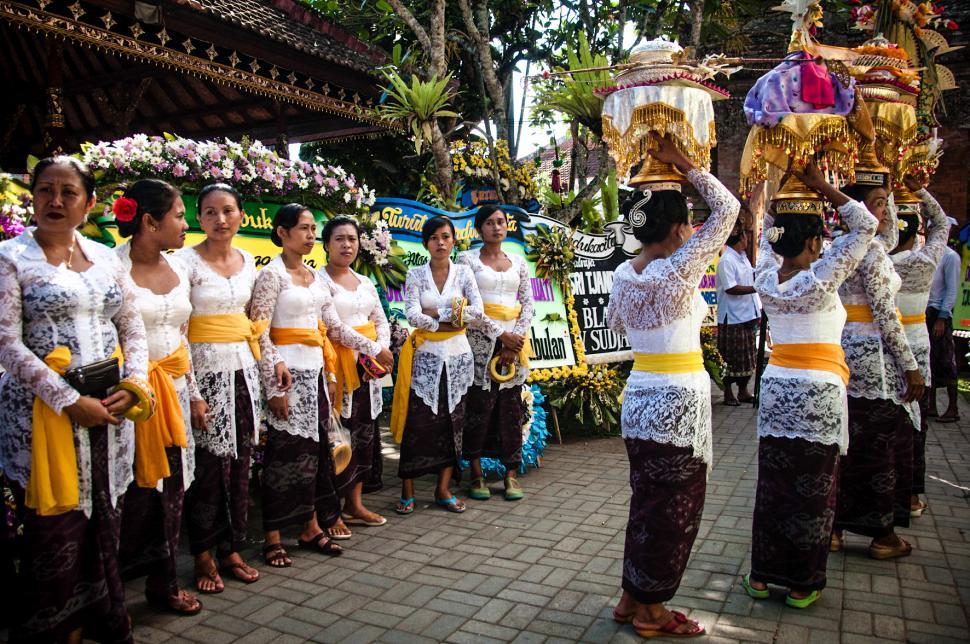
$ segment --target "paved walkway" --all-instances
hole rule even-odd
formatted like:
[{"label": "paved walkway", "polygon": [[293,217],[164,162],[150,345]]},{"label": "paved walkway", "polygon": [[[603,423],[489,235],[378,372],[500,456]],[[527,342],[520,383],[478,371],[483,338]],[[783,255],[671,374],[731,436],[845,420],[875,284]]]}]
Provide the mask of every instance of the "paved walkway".
[{"label": "paved walkway", "polygon": [[[618,438],[549,446],[543,467],[523,478],[527,499],[514,505],[498,497],[486,502],[469,501],[469,511],[458,517],[431,506],[431,480],[418,483],[418,508],[411,517],[399,517],[389,510],[397,495],[396,464],[389,459],[386,469],[387,490],[369,498],[371,507],[387,513],[389,525],[377,529],[357,528],[344,556],[333,560],[296,551],[294,567],[275,571],[259,563],[263,579],[250,586],[228,580],[224,594],[204,597],[205,611],[192,619],[161,615],[145,607],[138,583],[128,589],[138,641],[259,642],[471,642],[636,641],[632,626],[617,626],[609,617],[618,595],[629,490],[625,449]],[[750,526],[756,480],[756,446],[753,409],[715,406],[715,467],[710,478],[700,534],[682,586],[671,607],[684,609],[708,627],[708,642],[967,642],[970,592],[970,407],[962,407],[963,423],[931,426],[928,442],[930,511],[902,534],[915,545],[915,554],[897,562],[874,562],[865,556],[866,539],[849,536],[848,551],[829,558],[829,585],[818,605],[802,612],[784,607],[780,593],[761,603],[747,598],[737,581],[749,564]],[[181,569],[192,570],[187,559]]]}]

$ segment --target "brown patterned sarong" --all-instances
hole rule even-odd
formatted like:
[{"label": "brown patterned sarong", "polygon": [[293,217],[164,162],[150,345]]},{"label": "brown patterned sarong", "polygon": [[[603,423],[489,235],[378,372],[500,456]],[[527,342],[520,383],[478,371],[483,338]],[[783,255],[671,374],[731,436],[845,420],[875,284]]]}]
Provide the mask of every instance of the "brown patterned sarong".
[{"label": "brown patterned sarong", "polygon": [[705,498],[707,466],[702,460],[693,456],[691,449],[639,439],[627,438],[625,442],[629,458],[632,495],[625,543],[622,587],[639,602],[648,604],[666,602],[675,595],[686,567],[693,543],[697,535]]},{"label": "brown patterned sarong", "polygon": [[[938,309],[931,307],[926,310],[926,322],[930,338],[930,366],[931,382],[933,387],[942,387],[956,383],[958,375],[955,345],[953,335],[952,318],[940,318]],[[945,328],[942,337],[938,338],[934,336],[933,329],[938,318],[943,320]]]},{"label": "brown patterned sarong", "polygon": [[320,423],[320,441],[293,435],[273,428],[273,417],[269,416],[269,431],[267,437],[261,481],[262,487],[263,527],[265,531],[278,530],[295,525],[300,526],[309,521],[316,512],[318,524],[323,528],[330,528],[340,515],[340,503],[336,488],[336,479],[330,446],[327,437],[326,428],[330,412],[329,402],[321,389],[325,384],[321,375],[318,384],[318,404]]},{"label": "brown patterned sarong", "polygon": [[920,409],[921,427],[921,431],[915,431],[913,435],[913,468],[912,495],[925,494],[925,481],[926,467],[925,448],[927,433],[929,426],[927,414],[928,404],[928,396],[932,394],[932,390],[927,390],[927,394],[919,402]]},{"label": "brown patterned sarong", "polygon": [[217,456],[197,445],[195,452],[195,480],[185,496],[185,510],[191,554],[197,555],[217,547],[221,554],[240,551],[245,545],[248,519],[250,469],[252,462],[254,422],[251,402],[243,371],[239,370],[234,373],[237,456]]},{"label": "brown patterned sarong", "polygon": [[754,374],[757,361],[757,334],[759,327],[759,320],[755,319],[744,323],[735,324],[719,323],[718,328],[717,347],[725,361],[726,367],[723,375],[727,378],[748,377]]},{"label": "brown patterned sarong", "polygon": [[184,494],[181,447],[168,447],[166,453],[171,475],[163,481],[163,487],[161,493],[154,488],[141,488],[133,481],[126,492],[122,524],[119,556],[122,578],[126,581],[147,575],[146,588],[170,596],[178,593],[177,560]]},{"label": "brown patterned sarong", "polygon": [[361,374],[362,386],[353,392],[350,418],[341,418],[341,422],[351,435],[352,457],[347,469],[340,475],[340,487],[338,491],[341,496],[345,496],[354,485],[364,483],[365,492],[379,491],[382,487],[380,472],[375,475],[373,469],[381,465],[380,437],[376,422],[371,416],[370,386],[363,379]]},{"label": "brown patterned sarong", "polygon": [[[102,426],[89,429],[92,463],[92,515],[88,519],[79,509],[55,516],[39,516],[29,508],[23,511],[23,536],[19,579],[8,581],[8,594],[15,602],[15,622],[11,630],[11,642],[45,642],[62,641],[74,630],[82,627],[84,638],[105,642],[132,642],[132,633],[124,598],[124,588],[117,559],[121,527],[122,501],[116,508],[112,504],[108,479],[108,431],[116,431]],[[17,489],[18,500],[23,501],[23,489]]]},{"label": "brown patterned sarong", "polygon": [[[911,439],[912,425],[904,408],[887,399],[865,399],[850,396],[848,400],[850,441],[847,454],[841,458],[837,509],[834,529],[846,530],[874,538],[884,537],[892,532],[895,525],[908,526],[910,483],[901,479],[897,482],[897,475],[907,476],[905,465],[898,469],[897,440],[907,434]],[[907,499],[905,517],[901,517],[897,507],[904,489]],[[905,440],[901,440],[900,457],[905,450]],[[912,471],[910,448],[909,477]]]},{"label": "brown patterned sarong", "polygon": [[526,410],[522,400],[522,386],[499,389],[499,383],[490,380],[490,389],[484,389],[474,384],[468,392],[463,439],[463,457],[470,460],[483,457],[500,458],[503,465],[509,470],[517,470],[521,462],[522,454],[522,427]]},{"label": "brown patterned sarong", "polygon": [[767,437],[759,439],[758,481],[752,528],[752,556],[751,579],[803,592],[823,589],[826,585],[826,566],[836,507],[839,457],[837,445],[824,445],[797,438]]},{"label": "brown patterned sarong", "polygon": [[460,470],[460,460],[462,449],[462,430],[467,394],[458,404],[453,412],[448,412],[447,370],[442,369],[439,391],[437,414],[432,410],[411,390],[409,394],[407,414],[401,446],[398,476],[402,479],[412,479],[428,474],[435,474],[447,467],[455,467],[455,471]]}]

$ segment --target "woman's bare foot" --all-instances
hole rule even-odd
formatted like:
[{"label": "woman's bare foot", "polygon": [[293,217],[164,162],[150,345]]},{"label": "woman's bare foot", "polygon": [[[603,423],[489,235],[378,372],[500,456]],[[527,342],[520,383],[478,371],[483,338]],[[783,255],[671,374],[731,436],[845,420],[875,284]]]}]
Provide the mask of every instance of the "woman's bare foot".
[{"label": "woman's bare foot", "polygon": [[617,605],[613,611],[613,617],[616,622],[623,623],[628,623],[632,621],[636,614],[640,604],[626,591],[624,591]]},{"label": "woman's bare foot", "polygon": [[219,574],[214,560],[209,552],[205,552],[195,556],[195,570],[196,588],[201,593],[210,594],[221,593],[224,589],[224,584]]}]

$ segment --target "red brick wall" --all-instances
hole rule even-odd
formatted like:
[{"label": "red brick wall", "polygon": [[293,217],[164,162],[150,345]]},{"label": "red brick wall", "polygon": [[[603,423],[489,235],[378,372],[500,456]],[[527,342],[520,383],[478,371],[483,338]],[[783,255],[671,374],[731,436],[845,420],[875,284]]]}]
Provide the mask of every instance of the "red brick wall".
[{"label": "red brick wall", "polygon": [[944,141],[944,153],[939,167],[929,188],[946,212],[963,224],[970,220],[970,148],[970,129],[958,129],[941,128],[938,134]]}]

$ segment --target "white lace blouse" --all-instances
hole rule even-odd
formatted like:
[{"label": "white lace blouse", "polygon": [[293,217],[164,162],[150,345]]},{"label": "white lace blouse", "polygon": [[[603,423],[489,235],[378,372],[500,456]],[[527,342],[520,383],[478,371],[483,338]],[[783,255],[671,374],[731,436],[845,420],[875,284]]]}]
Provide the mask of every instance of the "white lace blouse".
[{"label": "white lace blouse", "polygon": [[[370,340],[351,329],[352,335],[339,335],[331,328],[327,331],[331,340],[352,349],[356,357],[361,353],[373,357],[380,353],[381,349],[390,347],[390,327],[375,286],[367,277],[352,271],[359,283],[356,289],[350,291],[334,281],[324,267],[318,270],[317,276],[329,289],[336,314],[347,327],[361,326],[373,320],[377,333],[377,341]],[[372,419],[376,419],[383,410],[382,386],[378,380],[372,380],[363,385],[369,387]],[[350,418],[352,406],[352,397],[345,394],[341,415],[346,418]]]},{"label": "white lace blouse", "polygon": [[[188,276],[180,261],[171,256],[162,254],[180,281],[170,292],[160,295],[133,282],[136,304],[145,325],[149,360],[158,361],[169,355],[181,345],[190,346],[186,337],[188,321],[192,311]],[[190,400],[199,396],[191,368],[185,376],[173,380],[183,415],[188,445],[181,450],[182,476],[183,485],[186,490],[194,479],[194,438],[191,431]],[[124,244],[115,250],[127,273],[131,271],[130,244]],[[164,481],[159,481],[157,488],[161,491]]]},{"label": "white lace blouse", "polygon": [[[113,251],[76,233],[76,247],[93,265],[81,273],[49,264],[30,227],[19,237],[0,243],[0,364],[7,371],[0,379],[0,471],[25,488],[30,477],[33,398],[38,397],[58,413],[78,400],[80,395],[42,361],[57,345],[69,348],[72,368],[109,358],[120,345],[124,358],[123,375],[147,378],[148,352],[144,325],[136,307],[133,283]],[[133,478],[134,439],[132,422],[125,420],[118,426],[108,426],[108,477],[112,503],[117,503]],[[92,459],[88,428],[74,427],[78,466],[79,508],[88,517],[92,509]]]},{"label": "white lace blouse", "polygon": [[[488,363],[495,353],[498,337],[506,331],[527,337],[534,313],[528,266],[522,257],[515,254],[507,255],[512,267],[504,271],[497,271],[483,263],[480,258],[480,248],[460,253],[457,263],[468,267],[472,270],[484,304],[499,304],[512,307],[518,304],[522,308],[516,320],[493,320],[485,315],[477,328],[468,328],[467,337],[475,358],[475,385],[487,389],[491,387],[492,382],[487,369]],[[499,385],[499,389],[519,387],[525,383],[529,373],[529,369],[517,368],[514,379]]]},{"label": "white lace blouse", "polygon": [[896,313],[895,296],[901,286],[901,279],[895,271],[886,248],[894,248],[898,237],[895,212],[891,207],[887,212],[888,225],[885,233],[877,234],[860,263],[838,289],[843,305],[864,305],[871,309],[873,322],[846,322],[842,335],[842,344],[850,374],[847,394],[852,397],[871,399],[886,399],[906,407],[914,424],[919,426],[919,413],[916,403],[904,404],[901,400],[906,389],[905,372],[918,367],[902,325]]},{"label": "white lace blouse", "polygon": [[[413,327],[430,331],[438,331],[439,320],[449,320],[452,315],[452,301],[459,296],[468,299],[463,315],[467,327],[481,324],[484,316],[482,302],[474,276],[470,268],[466,265],[450,263],[449,273],[443,289],[439,292],[432,275],[430,264],[414,267],[408,271],[405,288],[405,312],[409,323]],[[445,340],[424,342],[415,352],[412,373],[411,390],[437,414],[439,389],[443,370],[447,377],[448,413],[452,413],[474,381],[474,356],[465,333]],[[424,308],[437,309],[440,318],[435,319],[423,313]]]},{"label": "white lace blouse", "polygon": [[[775,345],[824,343],[839,345],[847,314],[836,291],[864,256],[876,231],[877,221],[860,202],[851,201],[838,209],[850,232],[836,239],[808,271],[803,271],[779,285],[778,273],[781,263],[762,232],[755,284],[768,317],[772,339]],[[827,445],[838,445],[843,455],[848,445],[848,422],[846,388],[840,377],[830,371],[788,368],[768,363],[761,381],[758,427],[758,437],[798,438]],[[773,216],[765,214],[763,232],[773,227]]]},{"label": "white lace blouse", "polygon": [[[258,367],[248,343],[241,341],[232,343],[192,343],[190,347],[195,377],[201,396],[209,406],[205,430],[195,430],[196,443],[217,456],[236,456],[235,372],[241,370],[251,399],[255,441],[258,431],[261,399]],[[175,255],[185,266],[191,288],[192,316],[243,313],[248,312],[256,275],[255,261],[247,251],[236,249],[244,258],[243,267],[228,279],[215,272],[193,247],[179,251]]]},{"label": "white lace blouse", "polygon": [[[698,288],[702,276],[729,236],[739,213],[739,202],[716,178],[706,172],[694,169],[687,176],[711,208],[711,214],[700,230],[668,258],[652,260],[639,275],[628,260],[616,270],[606,321],[615,332],[626,334],[634,353],[682,353],[700,351],[700,328],[707,311],[707,306]],[[623,438],[633,438],[692,448],[694,455],[710,465],[712,458],[710,379],[706,371],[678,374],[633,371],[626,384],[621,413],[621,425]]]},{"label": "white lace blouse", "polygon": [[[929,296],[929,291],[936,269],[947,247],[949,225],[947,216],[933,196],[924,189],[917,193],[923,203],[923,218],[927,226],[926,244],[921,247],[899,252],[889,256],[901,280],[901,287],[896,296],[896,304],[903,316],[912,316],[925,313]],[[925,322],[903,324],[911,348],[927,385],[931,384],[931,375],[929,366],[930,340]]]}]

